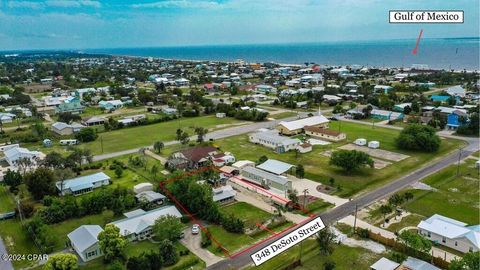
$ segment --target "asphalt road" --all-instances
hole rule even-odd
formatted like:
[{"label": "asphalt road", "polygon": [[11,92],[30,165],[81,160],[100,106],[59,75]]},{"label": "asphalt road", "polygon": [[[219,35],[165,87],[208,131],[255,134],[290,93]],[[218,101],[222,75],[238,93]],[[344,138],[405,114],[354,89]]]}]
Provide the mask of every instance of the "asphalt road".
[{"label": "asphalt road", "polygon": [[[438,160],[435,160],[423,167],[411,173],[368,193],[362,195],[344,204],[322,214],[320,216],[325,224],[331,224],[340,219],[354,213],[356,205],[360,209],[368,205],[400,190],[452,164],[455,164],[459,159],[464,159],[479,149],[479,143],[478,138],[458,138],[467,141],[468,145],[461,150],[461,156],[458,151]],[[253,263],[250,255],[262,249],[295,229],[294,228],[269,240],[254,248],[232,259],[226,259],[206,268],[212,270],[239,269]]]},{"label": "asphalt road", "polygon": [[5,246],[0,236],[0,270],[14,270],[13,266],[11,262],[12,261],[3,260],[2,255],[6,255],[8,254]]}]

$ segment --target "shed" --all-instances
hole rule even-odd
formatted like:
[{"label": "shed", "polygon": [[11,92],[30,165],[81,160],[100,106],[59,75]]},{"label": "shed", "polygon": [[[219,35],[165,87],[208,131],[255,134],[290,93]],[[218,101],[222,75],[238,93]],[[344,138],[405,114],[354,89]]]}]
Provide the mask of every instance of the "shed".
[{"label": "shed", "polygon": [[393,270],[398,269],[396,268],[400,266],[401,265],[397,263],[386,258],[383,257],[380,259],[372,265],[369,267],[373,270]]},{"label": "shed", "polygon": [[368,143],[368,147],[371,148],[375,149],[379,148],[380,144],[378,141],[371,141]]},{"label": "shed", "polygon": [[135,193],[138,194],[142,192],[148,191],[152,191],[153,189],[153,184],[145,182],[146,183],[141,183],[134,186],[134,188],[133,188]]},{"label": "shed", "polygon": [[361,146],[365,146],[367,144],[367,140],[363,138],[359,138],[357,139],[353,142],[357,145]]},{"label": "shed", "polygon": [[51,147],[52,145],[52,141],[49,139],[44,139],[43,142],[44,147]]}]

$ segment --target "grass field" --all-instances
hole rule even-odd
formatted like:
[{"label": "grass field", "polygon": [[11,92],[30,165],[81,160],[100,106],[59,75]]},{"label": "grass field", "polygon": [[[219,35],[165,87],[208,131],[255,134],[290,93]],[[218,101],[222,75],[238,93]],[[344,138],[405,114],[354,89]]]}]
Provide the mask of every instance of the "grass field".
[{"label": "grass field", "polygon": [[250,228],[254,227],[256,223],[262,223],[266,220],[273,216],[269,213],[244,202],[238,202],[231,205],[226,206],[221,208],[221,212],[228,214],[232,214],[236,217],[244,221],[246,228]]},{"label": "grass field", "polygon": [[280,119],[296,116],[298,114],[295,112],[281,112],[281,113],[270,115],[269,114],[269,118]]},{"label": "grass field", "polygon": [[392,232],[397,232],[403,228],[409,227],[412,226],[416,227],[420,221],[424,220],[425,218],[426,217],[416,214],[412,214],[402,218],[402,220],[400,222],[391,224],[391,225],[386,228],[388,230]]},{"label": "grass field", "polygon": [[[318,199],[308,204],[307,205],[304,210],[305,210],[309,213],[312,213],[317,214],[323,212],[328,209],[334,206],[333,205],[333,204],[326,202],[325,201],[321,199]],[[299,214],[306,216],[308,215],[305,212],[298,209],[297,209],[292,212]],[[302,203],[301,200],[300,203]]]},{"label": "grass field", "polygon": [[[323,146],[315,146],[312,152],[304,154],[296,155],[293,151],[280,154],[260,145],[256,145],[249,142],[247,135],[240,135],[215,141],[215,145],[219,146],[222,151],[228,151],[233,153],[237,160],[247,159],[248,160],[257,161],[262,155],[296,165],[303,164],[306,172],[306,178],[329,185],[329,179],[334,177],[336,186],[340,185],[341,189],[336,191],[335,194],[344,197],[349,197],[367,189],[379,186],[389,181],[420,167],[420,166],[458,148],[463,143],[457,140],[443,139],[440,149],[435,153],[423,153],[419,152],[403,151],[396,148],[394,139],[399,135],[399,130],[375,127],[373,130],[371,126],[345,122],[333,121],[330,129],[337,130],[347,133],[347,141]],[[350,175],[344,173],[341,169],[329,165],[329,158],[322,155],[322,152],[326,150],[332,150],[341,145],[353,141],[358,138],[365,138],[368,140],[378,140],[382,149],[410,155],[411,157],[380,170],[368,169],[362,169]]]},{"label": "grass field", "polygon": [[[16,219],[11,219],[7,220],[0,221],[0,234],[6,247],[9,254],[40,254],[39,250],[28,236],[26,232],[23,229],[22,223]],[[34,263],[24,260],[12,262],[15,268],[25,267]]]},{"label": "grass field", "polygon": [[10,192],[7,186],[1,185],[0,186],[0,213],[3,213],[16,210],[15,209],[15,203],[13,197]]},{"label": "grass field", "polygon": [[478,186],[480,182],[479,177],[479,170],[474,167],[475,160],[467,159],[460,167],[460,175],[457,177],[457,166],[453,165],[446,168],[437,173],[425,178],[423,182],[437,189],[437,191],[411,190],[414,195],[414,199],[403,206],[409,211],[415,213],[428,217],[434,214],[440,214],[473,225],[478,223],[480,219],[479,206],[479,200],[480,194]]},{"label": "grass field", "polygon": [[[303,245],[302,265],[294,269],[305,270],[322,269],[325,262],[329,260],[335,262],[335,270],[349,270],[353,269],[358,270],[367,270],[371,268],[369,266],[382,257],[382,254],[376,254],[359,247],[350,247],[343,245],[336,246],[333,253],[329,256],[327,256],[320,254],[316,240],[306,240]],[[300,245],[296,245],[288,251],[284,252],[263,264],[257,267],[252,266],[246,269],[257,270],[273,270],[285,268],[299,258],[300,252]]]}]

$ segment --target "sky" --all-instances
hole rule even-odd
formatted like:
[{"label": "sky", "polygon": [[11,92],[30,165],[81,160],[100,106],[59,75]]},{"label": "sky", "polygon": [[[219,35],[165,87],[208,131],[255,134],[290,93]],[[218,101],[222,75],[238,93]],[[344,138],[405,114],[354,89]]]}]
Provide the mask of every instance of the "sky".
[{"label": "sky", "polygon": [[[117,48],[206,45],[323,42],[349,41],[362,40],[416,39],[421,28],[424,28],[423,38],[466,37],[480,37],[479,0],[347,0],[160,0],[138,1],[116,0],[103,1],[87,0],[0,0],[0,50]],[[401,25],[388,23],[388,10],[407,9],[411,10],[428,9],[465,10],[465,24],[415,24]]]}]

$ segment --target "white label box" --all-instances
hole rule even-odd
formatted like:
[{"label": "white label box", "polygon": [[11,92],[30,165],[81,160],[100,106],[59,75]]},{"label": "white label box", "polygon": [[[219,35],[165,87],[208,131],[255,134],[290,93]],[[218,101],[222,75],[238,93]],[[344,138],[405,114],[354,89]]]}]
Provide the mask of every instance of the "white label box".
[{"label": "white label box", "polygon": [[269,260],[301,242],[302,241],[307,239],[319,231],[325,228],[324,224],[320,217],[317,217],[297,228],[293,231],[255,253],[251,255],[251,257],[255,265],[258,266],[263,263]]},{"label": "white label box", "polygon": [[398,24],[413,23],[444,24],[458,24],[464,23],[464,10],[389,10],[389,22]]}]

